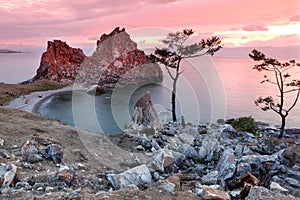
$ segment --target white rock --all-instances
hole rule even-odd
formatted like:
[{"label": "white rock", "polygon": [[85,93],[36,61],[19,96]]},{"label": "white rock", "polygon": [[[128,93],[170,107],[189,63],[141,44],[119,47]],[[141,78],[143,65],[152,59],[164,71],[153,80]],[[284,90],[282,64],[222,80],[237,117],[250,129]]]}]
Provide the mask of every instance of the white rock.
[{"label": "white rock", "polygon": [[122,173],[118,174],[109,174],[108,173],[107,178],[114,187],[116,189],[120,189],[124,188],[124,187],[132,184],[135,185],[144,184],[148,184],[152,183],[152,177],[148,167],[144,164],[128,170]]},{"label": "white rock", "polygon": [[229,192],[230,195],[235,198],[238,198],[240,194],[241,190],[233,190]]},{"label": "white rock", "polygon": [[94,95],[97,95],[105,93],[105,92],[104,88],[98,85],[91,85],[86,91],[86,93]]},{"label": "white rock", "polygon": [[168,150],[157,150],[159,151],[155,152],[151,159],[151,166],[152,166],[154,170],[160,170],[158,171],[164,172],[164,168],[175,162],[175,159],[173,155],[172,156],[172,151]]},{"label": "white rock", "polygon": [[275,182],[271,182],[270,187],[271,190],[274,191],[288,192],[288,190],[284,188],[281,186],[279,186],[281,185]]},{"label": "white rock", "polygon": [[3,146],[4,144],[4,139],[2,138],[0,138],[0,146]]},{"label": "white rock", "polygon": [[0,181],[3,182],[0,184],[0,188],[2,188],[9,187],[9,186],[13,181],[15,178],[17,170],[17,166],[13,164],[7,164],[5,165],[0,167],[0,180],[4,180],[2,181],[4,182]]},{"label": "white rock", "polygon": [[161,188],[167,191],[168,192],[174,192],[175,190],[175,184],[172,183],[166,180],[167,181],[162,181],[159,186]]},{"label": "white rock", "polygon": [[178,136],[179,138],[183,143],[191,145],[194,141],[195,138],[191,135],[186,133],[183,133]]}]

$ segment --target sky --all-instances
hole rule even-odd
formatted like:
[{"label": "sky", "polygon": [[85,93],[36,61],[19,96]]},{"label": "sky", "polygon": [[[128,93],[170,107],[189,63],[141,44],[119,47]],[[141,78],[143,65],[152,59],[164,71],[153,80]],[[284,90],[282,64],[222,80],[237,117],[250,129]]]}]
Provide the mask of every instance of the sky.
[{"label": "sky", "polygon": [[300,0],[294,0],[169,0],[8,0],[0,0],[0,48],[6,48],[24,51],[44,51],[48,40],[60,39],[72,46],[82,48],[88,54],[91,49],[95,49],[96,41],[103,33],[109,33],[117,26],[125,28],[141,48],[154,47],[169,31],[178,31],[188,28],[195,30],[193,39],[197,40],[215,35],[219,36],[224,47],[228,48],[275,47],[290,49],[292,53],[300,53]]}]

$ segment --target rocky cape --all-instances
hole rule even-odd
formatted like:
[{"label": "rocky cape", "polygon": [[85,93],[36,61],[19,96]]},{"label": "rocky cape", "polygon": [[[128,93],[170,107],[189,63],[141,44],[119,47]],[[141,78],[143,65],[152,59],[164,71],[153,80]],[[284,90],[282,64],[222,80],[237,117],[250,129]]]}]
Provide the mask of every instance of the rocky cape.
[{"label": "rocky cape", "polygon": [[81,67],[82,63],[86,57],[82,50],[78,48],[74,48],[70,47],[67,43],[59,40],[55,40],[53,41],[48,41],[46,53],[45,51],[42,55],[40,65],[37,71],[36,75],[33,79],[33,81],[46,79],[49,80],[53,80],[59,82],[74,82],[77,72]]},{"label": "rocky cape", "polygon": [[103,34],[97,42],[97,47],[94,53],[90,56],[86,56],[81,49],[71,47],[65,42],[59,40],[49,41],[47,46],[47,50],[42,54],[40,65],[35,76],[32,80],[48,79],[60,82],[71,82],[88,86],[95,85],[99,85],[107,87],[113,87],[117,84],[149,82],[150,83],[162,81],[163,75],[159,65],[151,62],[148,56],[142,51],[137,48],[137,44],[132,41],[128,33],[123,29],[118,27],[108,34]]}]

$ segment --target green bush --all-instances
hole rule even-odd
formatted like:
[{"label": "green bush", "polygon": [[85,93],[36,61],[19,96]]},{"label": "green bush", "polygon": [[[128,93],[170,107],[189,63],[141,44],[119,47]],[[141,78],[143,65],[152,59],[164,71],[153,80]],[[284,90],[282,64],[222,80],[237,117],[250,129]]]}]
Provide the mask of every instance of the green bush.
[{"label": "green bush", "polygon": [[259,129],[253,118],[251,116],[249,117],[242,117],[235,119],[232,123],[233,128],[239,131],[247,132],[252,133],[255,135],[257,135],[259,133]]}]

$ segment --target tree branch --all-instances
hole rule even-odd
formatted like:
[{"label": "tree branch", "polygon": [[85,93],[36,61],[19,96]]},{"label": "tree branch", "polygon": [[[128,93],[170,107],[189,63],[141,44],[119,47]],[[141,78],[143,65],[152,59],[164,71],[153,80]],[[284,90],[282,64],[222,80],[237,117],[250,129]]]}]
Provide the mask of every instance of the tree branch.
[{"label": "tree branch", "polygon": [[278,114],[279,114],[281,113],[277,110],[271,105],[270,106],[271,110],[272,110]]},{"label": "tree branch", "polygon": [[299,98],[300,90],[300,89],[299,87],[296,98],[292,106],[286,111],[287,113],[294,108]]},{"label": "tree branch", "polygon": [[172,74],[169,68],[169,66],[168,68],[165,64],[165,67],[169,75],[174,82],[175,78]]},{"label": "tree branch", "polygon": [[279,73],[277,68],[273,66],[274,74],[275,72],[276,83],[280,91],[282,90],[280,85],[281,85],[279,81],[278,74]]},{"label": "tree branch", "polygon": [[181,70],[183,71],[179,72],[179,76],[180,75],[186,70]]},{"label": "tree branch", "polygon": [[296,89],[293,89],[285,91],[282,93],[287,93],[291,92],[298,91],[300,88]]}]

